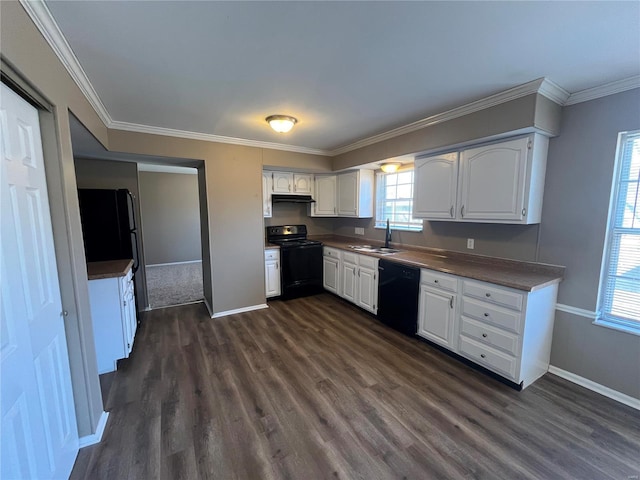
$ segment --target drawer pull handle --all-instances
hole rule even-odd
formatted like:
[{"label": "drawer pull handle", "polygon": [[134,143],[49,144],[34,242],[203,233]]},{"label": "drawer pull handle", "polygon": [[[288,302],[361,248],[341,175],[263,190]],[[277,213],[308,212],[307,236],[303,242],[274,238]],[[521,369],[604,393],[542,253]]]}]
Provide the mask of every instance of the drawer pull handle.
[{"label": "drawer pull handle", "polygon": [[489,313],[484,313],[484,317],[489,317]]},{"label": "drawer pull handle", "polygon": [[491,297],[491,294],[489,293],[484,294],[487,296],[485,297]]},{"label": "drawer pull handle", "polygon": [[436,283],[436,284],[440,282],[436,279],[435,281],[434,279],[434,283]]},{"label": "drawer pull handle", "polygon": [[482,359],[486,358],[486,355],[485,354],[480,354],[481,358],[484,358]]},{"label": "drawer pull handle", "polygon": [[482,337],[485,338],[487,337],[487,334],[486,333],[482,333]]}]

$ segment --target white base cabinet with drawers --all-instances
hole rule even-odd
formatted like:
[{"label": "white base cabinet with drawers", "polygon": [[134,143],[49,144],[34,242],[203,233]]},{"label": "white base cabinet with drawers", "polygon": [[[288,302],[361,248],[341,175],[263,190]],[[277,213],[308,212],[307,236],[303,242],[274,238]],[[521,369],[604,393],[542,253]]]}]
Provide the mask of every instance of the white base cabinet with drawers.
[{"label": "white base cabinet with drawers", "polygon": [[265,290],[266,298],[276,297],[281,295],[280,261],[280,252],[278,248],[265,249]]},{"label": "white base cabinet with drawers", "polygon": [[549,365],[556,299],[558,287],[557,283],[529,292],[422,269],[418,335],[444,347],[523,387],[528,386],[547,372]]},{"label": "white base cabinet with drawers", "polygon": [[137,324],[132,269],[125,276],[92,280],[88,282],[98,370],[99,375],[117,370],[117,360],[128,357],[133,347]]}]

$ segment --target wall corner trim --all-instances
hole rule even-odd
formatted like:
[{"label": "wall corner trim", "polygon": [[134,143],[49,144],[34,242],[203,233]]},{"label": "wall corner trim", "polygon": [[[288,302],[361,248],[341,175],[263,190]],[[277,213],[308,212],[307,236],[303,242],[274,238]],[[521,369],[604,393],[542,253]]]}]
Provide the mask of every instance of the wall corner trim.
[{"label": "wall corner trim", "polygon": [[602,395],[624,404],[635,409],[640,410],[640,399],[630,396],[575,374],[551,365],[550,364],[548,372]]},{"label": "wall corner trim", "polygon": [[261,309],[268,308],[268,306],[265,302],[264,304],[260,304],[227,311],[213,313],[211,318],[218,318],[234,314],[243,313],[255,310]]},{"label": "wall corner trim", "polygon": [[79,440],[79,448],[81,448],[100,443],[106,426],[109,415],[109,412],[103,411],[97,425],[95,433],[85,436],[81,437]]},{"label": "wall corner trim", "polygon": [[206,298],[205,299],[204,297],[203,302],[208,311],[210,317],[213,318],[213,310],[211,306],[209,304]]}]

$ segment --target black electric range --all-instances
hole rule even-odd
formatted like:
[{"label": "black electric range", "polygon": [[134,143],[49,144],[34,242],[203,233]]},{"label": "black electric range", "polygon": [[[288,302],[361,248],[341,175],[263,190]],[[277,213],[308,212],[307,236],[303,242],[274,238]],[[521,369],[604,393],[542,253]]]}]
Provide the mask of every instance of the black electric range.
[{"label": "black electric range", "polygon": [[316,294],[323,291],[323,278],[322,271],[323,267],[322,248],[322,242],[307,239],[307,225],[284,225],[266,227],[266,241],[280,246],[281,268],[280,267],[281,276],[282,298],[287,299]]}]

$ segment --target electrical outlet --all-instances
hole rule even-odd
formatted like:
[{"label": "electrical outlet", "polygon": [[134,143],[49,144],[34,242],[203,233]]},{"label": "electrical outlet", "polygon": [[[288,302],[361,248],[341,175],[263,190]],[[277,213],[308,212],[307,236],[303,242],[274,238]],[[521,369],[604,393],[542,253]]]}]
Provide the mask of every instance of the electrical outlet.
[{"label": "electrical outlet", "polygon": [[468,238],[467,241],[467,248],[470,249],[474,249],[474,242],[475,242],[473,238]]},{"label": "electrical outlet", "polygon": [[365,233],[364,228],[359,227],[355,227],[355,234],[362,235],[366,234]]}]

